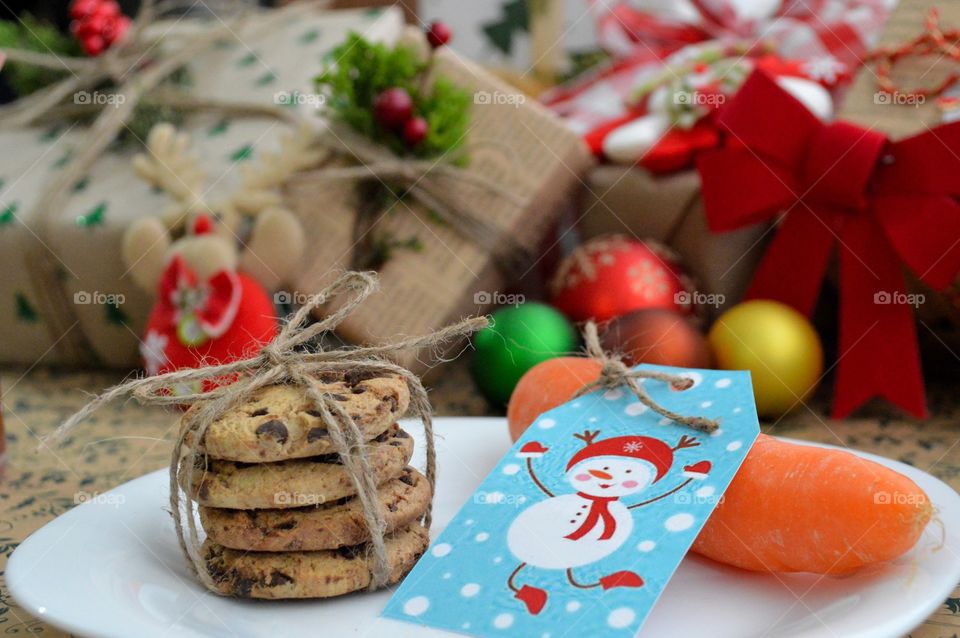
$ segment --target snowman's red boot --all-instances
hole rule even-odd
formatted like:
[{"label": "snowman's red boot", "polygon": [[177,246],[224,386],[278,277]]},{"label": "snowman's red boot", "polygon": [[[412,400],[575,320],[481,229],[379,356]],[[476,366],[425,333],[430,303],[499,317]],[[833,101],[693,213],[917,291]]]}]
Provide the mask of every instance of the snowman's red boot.
[{"label": "snowman's red boot", "polygon": [[545,590],[527,585],[523,585],[515,594],[514,597],[522,601],[526,606],[529,613],[533,615],[540,613],[546,604],[547,600],[547,593]]},{"label": "snowman's red boot", "polygon": [[599,581],[603,589],[606,590],[617,587],[640,587],[644,585],[643,579],[636,573],[629,571],[619,571],[603,577]]}]

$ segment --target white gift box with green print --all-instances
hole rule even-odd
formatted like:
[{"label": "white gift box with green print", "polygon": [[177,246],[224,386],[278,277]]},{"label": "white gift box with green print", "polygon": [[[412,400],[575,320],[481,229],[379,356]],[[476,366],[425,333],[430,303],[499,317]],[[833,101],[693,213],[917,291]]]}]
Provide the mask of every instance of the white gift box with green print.
[{"label": "white gift box with green print", "polygon": [[[44,188],[73,155],[84,138],[84,127],[70,121],[44,127],[0,132],[0,244],[0,363],[32,366],[37,363],[124,367],[138,366],[140,337],[153,300],[135,285],[121,257],[121,243],[125,230],[134,219],[160,213],[171,201],[135,176],[130,160],[143,148],[134,143],[102,155],[87,176],[75,185],[64,209],[48,212],[44,222],[35,218],[34,208]],[[317,108],[319,98],[313,99],[313,80],[331,50],[352,30],[374,40],[392,41],[402,32],[401,12],[388,10],[294,13],[277,28],[250,34],[240,31],[233,40],[213,46],[188,64],[188,91],[199,98],[283,105],[306,112]],[[280,135],[290,127],[273,118],[227,118],[212,112],[191,115],[182,129],[191,135],[193,147],[210,177],[208,195],[212,200],[239,187],[240,167],[265,151],[276,151]],[[34,262],[40,253],[51,257],[58,271],[55,277],[44,276]],[[80,103],[107,99],[106,94],[83,93],[75,98]],[[63,346],[67,343],[86,344],[83,357]],[[197,27],[181,24],[171,26],[171,33]]]}]

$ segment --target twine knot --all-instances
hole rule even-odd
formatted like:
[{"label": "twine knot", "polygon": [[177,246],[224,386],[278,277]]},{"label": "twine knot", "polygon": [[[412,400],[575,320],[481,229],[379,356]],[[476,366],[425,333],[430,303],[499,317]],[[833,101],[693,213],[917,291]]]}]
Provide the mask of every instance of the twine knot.
[{"label": "twine knot", "polygon": [[597,327],[595,321],[588,321],[584,327],[583,333],[586,355],[602,365],[598,379],[582,387],[574,396],[579,397],[599,389],[612,389],[625,386],[634,394],[641,403],[662,416],[681,424],[708,433],[716,431],[720,425],[716,420],[703,417],[682,415],[663,407],[651,398],[641,383],[642,379],[651,379],[668,383],[676,390],[687,390],[693,385],[693,381],[688,377],[651,370],[631,370],[619,357],[605,351],[601,346]]}]

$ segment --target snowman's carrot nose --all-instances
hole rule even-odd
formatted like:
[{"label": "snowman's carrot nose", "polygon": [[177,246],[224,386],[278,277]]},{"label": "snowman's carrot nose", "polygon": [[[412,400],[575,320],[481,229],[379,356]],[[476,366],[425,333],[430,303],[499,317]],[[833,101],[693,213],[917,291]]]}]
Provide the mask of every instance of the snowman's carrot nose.
[{"label": "snowman's carrot nose", "polygon": [[596,478],[605,480],[609,480],[613,478],[611,474],[603,471],[591,469],[587,472]]}]

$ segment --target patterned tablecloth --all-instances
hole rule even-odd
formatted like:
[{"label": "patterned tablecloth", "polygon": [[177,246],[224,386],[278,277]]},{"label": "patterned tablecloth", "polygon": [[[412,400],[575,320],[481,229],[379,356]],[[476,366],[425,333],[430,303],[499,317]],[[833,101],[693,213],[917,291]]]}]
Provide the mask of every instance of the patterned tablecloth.
[{"label": "patterned tablecloth", "polygon": [[[120,380],[109,373],[52,374],[48,371],[0,371],[6,431],[6,460],[0,471],[0,566],[26,536],[85,498],[167,465],[176,417],[158,408],[143,408],[132,402],[112,406],[96,415],[85,428],[55,450],[36,451],[39,436],[51,432],[62,419],[81,406],[89,394]],[[889,414],[878,406],[860,418],[838,422],[827,419],[824,409],[812,408],[764,429],[780,435],[820,442],[846,445],[906,462],[935,475],[960,490],[960,412],[953,381],[931,389],[930,401],[937,416],[922,424]],[[487,415],[496,413],[475,394],[463,363],[453,364],[431,393],[438,415]],[[5,587],[0,582],[0,635],[32,634],[55,637],[67,635],[26,614],[11,599]],[[911,634],[911,638],[956,638],[960,633],[960,587],[925,623]]]}]

